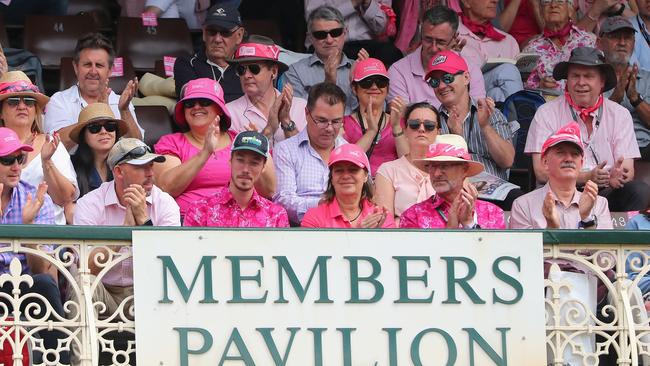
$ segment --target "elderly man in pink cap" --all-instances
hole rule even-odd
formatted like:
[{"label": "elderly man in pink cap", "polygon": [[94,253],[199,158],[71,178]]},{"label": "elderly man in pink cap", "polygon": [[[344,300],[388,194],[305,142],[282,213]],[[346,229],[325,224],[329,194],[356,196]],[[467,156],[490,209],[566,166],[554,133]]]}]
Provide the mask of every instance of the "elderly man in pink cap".
[{"label": "elderly man in pink cap", "polygon": [[576,187],[578,177],[584,162],[584,148],[578,123],[571,122],[558,130],[545,141],[542,147],[541,160],[544,169],[548,171],[548,182],[543,187],[516,199],[513,204],[510,222],[510,227],[514,229],[575,229],[579,228],[590,229],[612,229],[612,224],[607,199],[598,195],[598,185],[589,179],[585,184],[583,192],[578,191]]},{"label": "elderly man in pink cap", "polygon": [[478,193],[474,187],[466,178],[476,175],[484,170],[483,164],[471,160],[465,140],[461,136],[453,134],[438,135],[435,143],[430,146],[425,158],[420,160],[424,163],[424,168],[429,172],[432,185],[437,193],[427,200],[412,206],[401,214],[400,228],[407,228],[494,229],[505,229],[503,211],[494,204],[477,199]]}]

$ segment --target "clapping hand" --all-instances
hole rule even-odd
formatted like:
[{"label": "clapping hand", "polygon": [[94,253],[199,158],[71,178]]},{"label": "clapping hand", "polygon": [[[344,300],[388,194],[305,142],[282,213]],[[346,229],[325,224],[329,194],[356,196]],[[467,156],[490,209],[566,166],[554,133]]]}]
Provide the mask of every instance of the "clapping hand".
[{"label": "clapping hand", "polygon": [[[42,207],[45,201],[45,195],[47,191],[48,187],[47,183],[41,182],[37,189],[36,195],[34,198],[31,193],[28,193],[22,212],[22,220],[23,224],[33,224],[36,217],[38,213]],[[2,193],[0,190],[0,195]]]}]

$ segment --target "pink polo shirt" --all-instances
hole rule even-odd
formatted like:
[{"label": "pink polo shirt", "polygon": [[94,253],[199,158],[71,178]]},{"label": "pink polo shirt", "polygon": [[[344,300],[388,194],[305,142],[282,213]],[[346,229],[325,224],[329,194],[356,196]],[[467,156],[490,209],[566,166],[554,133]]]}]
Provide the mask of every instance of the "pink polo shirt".
[{"label": "pink polo shirt", "polygon": [[[547,184],[518,198],[513,202],[510,220],[510,228],[515,229],[544,229],[548,226],[542,211],[543,203],[547,194],[550,190],[550,183]],[[582,194],[577,189],[569,206],[565,206],[559,199],[555,201],[556,210],[560,223],[560,229],[578,229],[578,224],[581,220],[579,210],[579,201]],[[607,199],[598,195],[591,214],[596,216],[597,220],[597,229],[613,229]]]},{"label": "pink polo shirt", "polygon": [[561,96],[539,107],[530,125],[524,152],[529,153],[540,153],[544,141],[557,130],[571,121],[577,120],[585,148],[583,170],[592,170],[599,162],[607,161],[607,169],[620,157],[626,158],[640,158],[640,151],[635,137],[632,118],[629,111],[617,103],[605,98],[602,109],[602,115],[597,124],[599,111],[592,112],[594,129],[592,136],[588,136],[586,126],[577,113],[575,119],[571,111],[572,107],[568,104],[565,97]]},{"label": "pink polo shirt", "polygon": [[[390,80],[388,100],[391,100],[398,96],[402,97],[408,104],[425,101],[430,103],[438,109],[441,104],[435,95],[434,90],[428,85],[424,79],[425,73],[421,61],[421,46],[410,54],[395,63],[389,68],[388,73]],[[476,65],[468,63],[468,68],[470,75],[470,96],[477,98],[484,98],[486,94],[485,87],[485,83],[480,68],[482,64]]]},{"label": "pink polo shirt", "polygon": [[[400,228],[411,228],[442,229],[446,228],[449,211],[451,205],[437,194],[428,199],[414,205],[402,213],[400,220]],[[480,200],[475,200],[475,207],[476,221],[482,229],[504,229],[505,225],[503,211],[497,206],[491,203]]]},{"label": "pink polo shirt", "polygon": [[472,32],[460,22],[458,30],[459,36],[467,41],[466,45],[462,49],[461,54],[466,60],[468,64],[472,64],[480,69],[488,58],[509,58],[514,59],[519,55],[520,51],[517,41],[509,34],[495,28],[496,31],[506,36],[506,38],[500,41],[493,40],[487,37],[481,38]]},{"label": "pink polo shirt", "polygon": [[[245,94],[239,98],[230,102],[226,105],[231,115],[231,122],[232,120],[231,130],[238,132],[246,131],[250,123],[253,123],[260,132],[267,124],[268,116],[261,112],[252,102],[248,96]],[[305,99],[293,96],[290,112],[290,118],[296,125],[297,130],[300,131],[306,126],[306,119],[305,110],[307,103]],[[284,131],[279,127],[274,136],[272,143],[276,143],[285,139]],[[279,91],[275,90],[277,97],[281,94]]]},{"label": "pink polo shirt", "polygon": [[[363,200],[362,211],[358,219],[355,220],[354,223],[350,223],[341,212],[339,205],[336,199],[334,199],[328,203],[321,203],[316,207],[309,209],[304,216],[300,227],[321,228],[356,228],[357,224],[362,222],[364,218],[371,214],[375,206],[375,205],[368,200]],[[381,228],[394,228],[395,224],[394,219],[388,215]]]}]

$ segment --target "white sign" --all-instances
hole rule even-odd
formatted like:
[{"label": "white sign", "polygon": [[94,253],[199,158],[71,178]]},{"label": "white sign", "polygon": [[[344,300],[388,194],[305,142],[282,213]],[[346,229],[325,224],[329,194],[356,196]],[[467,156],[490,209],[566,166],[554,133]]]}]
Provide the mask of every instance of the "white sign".
[{"label": "white sign", "polygon": [[137,362],[144,365],[307,365],[384,366],[411,365],[524,365],[529,366],[546,365],[543,284],[542,233],[483,232],[463,233],[426,232],[299,231],[143,231],[133,232]]}]

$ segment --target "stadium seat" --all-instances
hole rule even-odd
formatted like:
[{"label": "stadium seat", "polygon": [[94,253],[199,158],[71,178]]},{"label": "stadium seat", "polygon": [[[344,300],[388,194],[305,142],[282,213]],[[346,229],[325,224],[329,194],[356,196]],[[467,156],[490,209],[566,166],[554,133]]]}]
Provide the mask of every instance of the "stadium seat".
[{"label": "stadium seat", "polygon": [[69,0],[67,11],[69,15],[82,15],[87,14],[91,16],[97,28],[108,30],[111,30],[113,24],[113,20],[111,14],[110,3],[106,0],[95,0],[91,1],[83,0]]},{"label": "stadium seat", "polygon": [[6,25],[2,16],[0,16],[0,43],[4,49],[4,47],[10,47],[9,38],[7,32]]},{"label": "stadium seat", "polygon": [[174,132],[173,127],[173,122],[166,107],[162,106],[150,106],[136,106],[135,109],[137,119],[139,124],[145,131],[144,142],[151,147],[159,140],[161,136]]},{"label": "stadium seat", "polygon": [[118,20],[116,46],[117,54],[130,58],[136,71],[147,72],[153,71],[156,60],[161,60],[165,56],[175,56],[188,55],[193,53],[192,43],[189,29],[183,19],[170,19],[158,18],[158,27],[146,27],[142,25],[142,18],[136,18],[122,17]]},{"label": "stadium seat", "polygon": [[242,22],[245,29],[248,35],[254,34],[267,36],[273,40],[276,44],[281,46],[283,45],[282,38],[281,30],[277,24],[274,20],[252,19],[244,19]]},{"label": "stadium seat", "polygon": [[[73,58],[71,57],[62,57],[60,63],[59,90],[64,90],[75,84],[77,80],[72,64]],[[133,79],[136,75],[131,62],[127,58],[123,58],[124,76],[114,77],[109,78],[109,86],[115,93],[120,94],[126,86],[129,80]]]},{"label": "stadium seat", "polygon": [[43,69],[59,69],[61,57],[67,57],[73,54],[77,41],[82,35],[97,30],[92,17],[87,15],[52,16],[36,15],[28,16],[25,23],[24,44],[24,48],[35,54],[41,61]]}]

